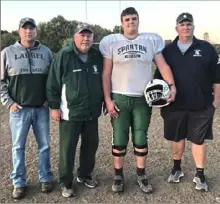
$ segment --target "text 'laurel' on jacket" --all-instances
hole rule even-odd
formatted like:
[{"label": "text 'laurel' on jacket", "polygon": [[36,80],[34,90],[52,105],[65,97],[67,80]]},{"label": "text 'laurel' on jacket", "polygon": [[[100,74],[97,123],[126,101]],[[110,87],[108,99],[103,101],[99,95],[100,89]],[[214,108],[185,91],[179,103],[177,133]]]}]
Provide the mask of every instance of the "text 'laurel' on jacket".
[{"label": "text 'laurel' on jacket", "polygon": [[46,84],[47,76],[52,59],[52,53],[49,48],[43,45],[36,41],[34,47],[30,48],[26,48],[21,45],[18,40],[14,45],[7,47],[1,51],[1,100],[3,105],[7,107],[11,105],[15,102],[22,106],[28,106],[30,107],[41,106],[45,103],[46,99]]},{"label": "text 'laurel' on jacket", "polygon": [[102,68],[103,62],[102,57],[99,51],[93,48],[90,49],[88,53],[88,58],[87,62],[83,62],[78,55],[80,54],[75,46],[75,44],[73,41],[58,52],[55,57],[51,65],[51,66],[47,82],[47,97],[49,105],[51,109],[61,109],[62,114],[61,118],[65,120],[78,121],[90,120],[99,117],[101,113],[103,99],[102,82]]}]

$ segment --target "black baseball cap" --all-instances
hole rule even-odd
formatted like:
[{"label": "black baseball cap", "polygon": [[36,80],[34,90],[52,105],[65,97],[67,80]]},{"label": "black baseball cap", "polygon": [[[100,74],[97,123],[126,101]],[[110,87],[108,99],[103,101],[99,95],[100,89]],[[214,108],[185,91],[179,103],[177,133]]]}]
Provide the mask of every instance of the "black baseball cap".
[{"label": "black baseball cap", "polygon": [[192,14],[185,12],[183,13],[182,13],[177,17],[176,22],[177,24],[183,22],[184,21],[188,21],[193,22],[193,18]]},{"label": "black baseball cap", "polygon": [[19,26],[19,28],[23,27],[26,23],[30,23],[31,24],[35,27],[37,27],[34,19],[27,17],[26,18],[22,18],[20,21]]}]

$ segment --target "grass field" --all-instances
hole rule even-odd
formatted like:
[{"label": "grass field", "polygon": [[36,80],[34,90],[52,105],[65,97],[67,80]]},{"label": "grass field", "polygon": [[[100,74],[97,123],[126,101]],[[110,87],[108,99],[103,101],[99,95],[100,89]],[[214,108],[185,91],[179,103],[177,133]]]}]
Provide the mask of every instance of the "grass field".
[{"label": "grass field", "polygon": [[[167,178],[170,172],[172,165],[172,161],[170,157],[169,143],[163,139],[162,129],[163,129],[162,121],[158,109],[154,109],[150,126],[149,135],[149,151],[146,168],[148,177],[154,188],[154,192],[150,195],[146,195],[139,190],[135,180],[135,164],[131,142],[129,145],[128,152],[126,156],[124,169],[126,182],[126,188],[124,193],[120,195],[112,193],[111,188],[113,172],[111,153],[111,128],[108,115],[100,117],[100,143],[97,155],[97,162],[94,175],[100,183],[99,187],[91,190],[82,185],[77,184],[77,197],[66,199],[61,196],[60,189],[57,181],[58,161],[58,126],[56,122],[51,122],[51,156],[52,168],[54,175],[54,191],[49,194],[42,194],[40,191],[37,173],[37,149],[35,141],[31,130],[28,137],[27,144],[26,165],[27,163],[27,178],[28,190],[27,195],[22,201],[16,201],[11,198],[12,186],[9,177],[12,165],[11,160],[11,141],[10,130],[8,124],[8,111],[1,108],[1,199],[1,203],[67,203],[142,203],[217,203],[217,197],[220,196],[220,179],[219,175],[220,161],[220,107],[215,111],[214,126],[215,141],[211,142],[207,142],[207,167],[205,171],[210,188],[210,191],[206,193],[197,192],[192,181],[195,171],[195,167],[191,156],[190,143],[187,143],[186,150],[183,157],[182,164],[183,169],[186,175],[180,184],[171,184],[167,183]],[[78,166],[78,155],[76,161],[76,169]]]}]

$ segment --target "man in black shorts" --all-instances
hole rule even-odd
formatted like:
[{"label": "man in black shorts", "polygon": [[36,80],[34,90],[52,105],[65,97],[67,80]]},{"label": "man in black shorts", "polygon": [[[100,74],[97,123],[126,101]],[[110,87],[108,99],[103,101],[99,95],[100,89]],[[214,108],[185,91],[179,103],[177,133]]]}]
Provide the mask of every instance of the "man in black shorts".
[{"label": "man in black shorts", "polygon": [[[177,90],[176,100],[168,106],[161,109],[161,115],[164,120],[164,137],[171,142],[171,147],[174,164],[171,174],[168,179],[168,182],[173,182],[178,183],[184,175],[183,171],[181,169],[181,158],[185,148],[185,139],[189,140],[192,144],[192,152],[196,167],[196,174],[193,180],[196,185],[196,189],[208,191],[208,186],[205,180],[204,172],[205,160],[205,147],[204,143],[205,139],[213,140],[212,126],[215,109],[220,100],[220,61],[215,49],[211,44],[205,41],[195,38],[194,34],[194,27],[193,16],[188,13],[181,13],[176,20],[176,30],[178,34],[175,40],[164,48],[163,53],[165,59],[172,70]],[[158,69],[155,74],[155,78],[161,78]]]}]

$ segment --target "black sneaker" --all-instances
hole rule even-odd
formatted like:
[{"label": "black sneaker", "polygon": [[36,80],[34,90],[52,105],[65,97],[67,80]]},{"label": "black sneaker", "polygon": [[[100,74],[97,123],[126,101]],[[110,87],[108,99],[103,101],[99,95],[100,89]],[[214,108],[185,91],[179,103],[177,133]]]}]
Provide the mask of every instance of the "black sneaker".
[{"label": "black sneaker", "polygon": [[26,191],[26,187],[21,187],[19,188],[14,188],[13,190],[12,197],[15,199],[21,199],[25,197]]},{"label": "black sneaker", "polygon": [[182,170],[181,169],[177,170],[178,169],[173,168],[169,177],[168,178],[168,182],[171,183],[179,183],[181,178],[185,175],[184,174]]},{"label": "black sneaker", "polygon": [[77,176],[77,182],[82,183],[86,186],[90,188],[95,188],[98,184],[98,182],[93,178],[92,177],[92,176],[83,177]]},{"label": "black sneaker", "polygon": [[46,193],[53,191],[52,190],[52,182],[51,181],[49,182],[41,182],[41,192]]},{"label": "black sneaker", "polygon": [[147,179],[147,177],[144,173],[144,175],[137,175],[137,182],[141,190],[145,193],[152,193],[153,190],[151,184],[150,185]]},{"label": "black sneaker", "polygon": [[123,192],[124,190],[124,177],[120,175],[116,175],[115,174],[114,179],[112,186],[112,191],[116,193]]}]

